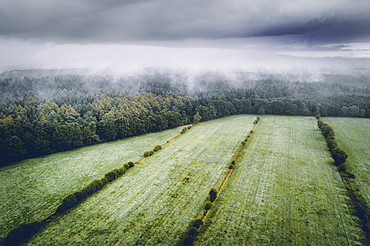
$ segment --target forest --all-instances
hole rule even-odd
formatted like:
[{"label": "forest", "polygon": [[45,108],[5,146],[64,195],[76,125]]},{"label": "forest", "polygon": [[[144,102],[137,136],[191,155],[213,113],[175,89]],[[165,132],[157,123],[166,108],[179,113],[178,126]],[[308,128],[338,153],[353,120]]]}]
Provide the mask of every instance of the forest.
[{"label": "forest", "polygon": [[365,77],[358,79],[353,83],[353,77],[342,75],[326,75],[325,81],[311,82],[291,81],[272,76],[256,80],[243,80],[236,84],[221,78],[200,78],[192,89],[183,80],[164,76],[150,76],[132,79],[116,79],[106,76],[87,76],[66,74],[34,77],[9,77],[0,79],[0,150],[1,166],[20,160],[73,149],[86,146],[164,130],[192,123],[196,120],[205,121],[238,114],[260,114],[313,116],[370,117],[370,88]]}]

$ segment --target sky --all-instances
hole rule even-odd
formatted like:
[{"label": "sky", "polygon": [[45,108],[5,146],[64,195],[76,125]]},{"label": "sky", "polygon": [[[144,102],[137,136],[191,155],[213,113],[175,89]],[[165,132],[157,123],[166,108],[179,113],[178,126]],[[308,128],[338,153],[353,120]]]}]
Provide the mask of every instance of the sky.
[{"label": "sky", "polygon": [[198,70],[228,70],[233,69],[273,71],[289,71],[333,69],[339,71],[350,70],[354,68],[370,68],[370,0],[230,0],[226,1],[216,0],[181,0],[77,0],[0,0],[0,72],[15,69],[39,69],[87,68],[94,70],[106,69],[117,72],[129,72],[149,67]]}]

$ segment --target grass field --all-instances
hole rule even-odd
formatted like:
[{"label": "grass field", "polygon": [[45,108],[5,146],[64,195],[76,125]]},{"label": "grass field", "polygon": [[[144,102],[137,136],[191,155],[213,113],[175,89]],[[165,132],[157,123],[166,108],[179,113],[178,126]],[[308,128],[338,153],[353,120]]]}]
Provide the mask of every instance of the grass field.
[{"label": "grass field", "polygon": [[156,145],[164,143],[181,132],[181,127],[157,133],[148,134],[118,141],[106,143],[54,154],[41,158],[28,159],[12,165],[0,169],[0,238],[5,237],[10,230],[22,223],[29,222],[43,218],[54,213],[57,206],[61,204],[61,200],[67,195],[73,192],[81,189],[95,179],[100,179],[108,172],[114,169],[122,166],[129,161],[136,161],[140,159],[144,151],[151,150]]},{"label": "grass field", "polygon": [[358,187],[361,194],[370,206],[370,143],[369,145],[370,137],[370,119],[358,118],[342,118],[326,117],[321,119],[333,127],[339,147],[348,153],[348,158],[345,164],[349,172],[353,173],[357,177],[350,181]]},{"label": "grass field", "polygon": [[240,148],[240,144],[252,127],[255,116],[235,116],[208,122],[201,123],[179,138],[175,140],[115,181],[88,199],[59,220],[53,222],[29,241],[28,245],[104,245],[134,245],[153,244],[174,245],[178,242],[180,236],[187,228],[191,220],[196,219],[203,210],[203,204],[211,187],[216,186],[221,182],[227,170],[233,154]]},{"label": "grass field", "polygon": [[210,213],[194,245],[361,245],[364,235],[359,225],[359,219],[352,214],[352,204],[344,185],[327,150],[324,138],[318,129],[316,119],[312,117],[290,117],[264,116],[252,137],[248,142],[233,172]]}]

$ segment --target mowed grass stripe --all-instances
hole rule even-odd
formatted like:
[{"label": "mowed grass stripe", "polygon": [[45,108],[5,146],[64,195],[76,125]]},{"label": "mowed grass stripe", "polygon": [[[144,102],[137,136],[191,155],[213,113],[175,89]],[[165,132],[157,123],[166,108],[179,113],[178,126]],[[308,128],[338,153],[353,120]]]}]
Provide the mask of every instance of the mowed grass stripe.
[{"label": "mowed grass stripe", "polygon": [[[140,244],[152,245],[161,242],[170,246],[177,242],[191,220],[197,217],[203,209],[202,204],[210,188],[221,182],[233,154],[240,145],[247,131],[252,127],[255,116],[237,116],[201,123],[179,138],[175,140],[155,154],[97,193],[59,220],[51,223],[46,229],[35,235],[33,239],[29,241],[29,245],[59,244],[64,245],[74,245],[83,242],[90,245],[113,244],[131,245]],[[190,178],[188,183],[180,182],[188,177]],[[172,197],[177,194],[177,198]]]},{"label": "mowed grass stripe", "polygon": [[358,224],[359,220],[351,214],[351,202],[327,149],[322,134],[317,130],[316,121],[313,117],[290,117],[264,116],[258,127],[246,147],[233,173],[219,198],[215,214],[209,227],[197,237],[196,245],[251,245],[283,245],[287,244],[298,245],[316,244],[321,245],[361,245],[364,235]]},{"label": "mowed grass stripe", "polygon": [[356,178],[351,180],[359,189],[361,194],[370,206],[370,178],[369,180],[370,172],[370,119],[356,118],[348,118],[326,117],[321,120],[323,120],[333,127],[339,147],[345,151],[348,155],[348,158],[345,164],[349,172],[353,173]]},{"label": "mowed grass stripe", "polygon": [[63,198],[69,194],[81,189],[95,179],[100,179],[108,172],[114,169],[122,166],[129,161],[136,161],[140,159],[144,151],[152,149],[155,145],[164,143],[181,132],[181,127],[164,131],[97,145],[91,146],[54,154],[43,157],[24,160],[7,167],[0,168],[0,238],[5,236],[12,229],[22,223],[25,223],[44,218],[55,212],[56,208],[60,205]]}]

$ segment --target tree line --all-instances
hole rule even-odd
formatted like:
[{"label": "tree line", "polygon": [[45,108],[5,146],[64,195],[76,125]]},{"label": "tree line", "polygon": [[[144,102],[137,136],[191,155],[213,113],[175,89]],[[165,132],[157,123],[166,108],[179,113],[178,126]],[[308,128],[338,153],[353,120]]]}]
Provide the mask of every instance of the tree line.
[{"label": "tree line", "polygon": [[210,120],[237,114],[253,114],[304,115],[370,117],[370,97],[341,95],[335,97],[321,98],[310,94],[319,89],[327,91],[329,87],[322,84],[289,83],[279,80],[264,80],[251,82],[246,86],[236,89],[228,85],[226,91],[222,83],[217,83],[208,90],[195,93],[191,96],[184,96],[181,91],[186,92],[185,86],[167,81],[146,81],[138,84],[136,89],[132,89],[133,84],[123,85],[102,77],[95,78],[85,81],[82,76],[71,76],[32,78],[16,78],[0,79],[0,156],[3,165],[20,160],[49,154],[104,142],[111,141],[172,128],[194,122]]}]

